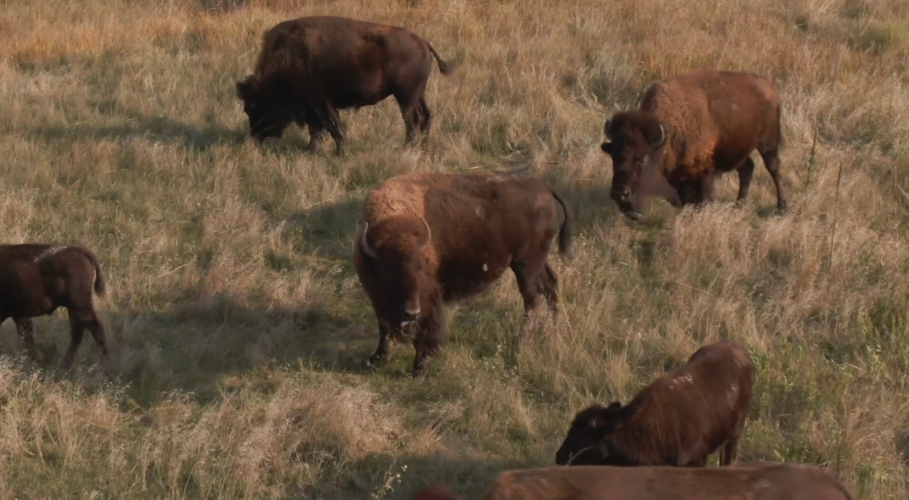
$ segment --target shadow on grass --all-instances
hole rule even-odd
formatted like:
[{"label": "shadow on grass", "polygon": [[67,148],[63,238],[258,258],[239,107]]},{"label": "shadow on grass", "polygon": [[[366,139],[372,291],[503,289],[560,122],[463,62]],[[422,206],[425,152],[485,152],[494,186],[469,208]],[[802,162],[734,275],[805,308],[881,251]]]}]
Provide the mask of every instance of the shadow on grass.
[{"label": "shadow on grass", "polygon": [[[173,391],[191,393],[200,401],[218,399],[224,379],[269,367],[306,365],[310,369],[352,374],[365,374],[361,362],[374,346],[373,321],[344,317],[343,313],[303,304],[294,309],[242,305],[225,293],[210,297],[197,297],[191,292],[182,294],[172,301],[173,307],[165,311],[111,311],[101,305],[99,312],[106,327],[111,354],[109,371],[116,385],[128,385],[126,393],[140,405],[149,406]],[[67,314],[61,309],[55,315],[35,319],[36,341],[45,358],[40,367],[49,375],[59,364],[70,340]],[[88,388],[106,383],[106,378],[99,370],[100,350],[90,335],[86,334],[77,355],[73,381]],[[21,357],[23,366],[35,364],[29,360],[13,324],[3,326],[2,345],[4,354]]]},{"label": "shadow on grass", "polygon": [[196,151],[204,151],[220,143],[242,144],[247,138],[247,133],[241,129],[231,129],[218,124],[210,124],[203,127],[183,123],[167,117],[157,117],[139,116],[130,122],[117,125],[95,126],[74,125],[39,127],[28,132],[49,141],[78,140],[123,139],[134,137],[147,137],[165,142],[181,144],[188,149]]},{"label": "shadow on grass", "polygon": [[286,218],[282,237],[286,241],[290,241],[295,251],[305,254],[317,254],[343,261],[348,272],[353,272],[352,254],[353,250],[352,243],[363,202],[362,197],[348,195],[344,200],[336,202],[317,204],[307,209],[295,213]]}]

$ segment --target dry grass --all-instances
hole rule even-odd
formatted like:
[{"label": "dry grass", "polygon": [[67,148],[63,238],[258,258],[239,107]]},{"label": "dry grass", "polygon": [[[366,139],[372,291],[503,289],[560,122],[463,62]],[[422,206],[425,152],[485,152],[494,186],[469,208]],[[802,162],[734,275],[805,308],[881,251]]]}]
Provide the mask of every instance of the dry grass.
[{"label": "dry grass", "polygon": [[[0,339],[0,498],[343,498],[404,499],[432,480],[444,482],[461,494],[475,494],[502,468],[550,464],[573,412],[594,401],[624,400],[706,342],[730,336],[749,345],[760,372],[741,457],[815,463],[831,467],[860,499],[903,499],[909,486],[909,193],[909,30],[909,3],[896,0],[725,0],[721,2],[480,0],[280,1],[8,0],[0,14],[0,223],[4,242],[50,240],[86,243],[97,252],[109,277],[110,297],[99,305],[115,342],[113,385],[96,372],[98,349],[86,340],[74,382],[54,382],[28,360],[10,323]],[[505,373],[506,346],[520,323],[520,298],[509,275],[487,295],[451,314],[451,341],[422,382],[406,378],[413,350],[399,347],[390,366],[370,376],[357,368],[376,343],[374,318],[351,266],[349,240],[364,191],[391,175],[415,171],[520,170],[547,179],[572,201],[579,221],[574,261],[557,262],[568,320],[548,325],[521,351],[517,374]],[[699,66],[746,69],[770,75],[783,92],[786,145],[781,157],[792,210],[785,218],[771,216],[776,194],[760,165],[747,209],[733,210],[734,175],[719,183],[720,202],[698,213],[653,202],[648,219],[634,224],[619,216],[607,193],[612,168],[598,148],[605,114],[632,105],[649,82]],[[403,127],[394,102],[342,114],[349,127],[349,156],[305,155],[299,129],[262,149],[245,140],[245,118],[234,96],[234,81],[251,70],[262,31],[282,19],[323,12],[406,25],[432,42],[458,69],[446,78],[434,70],[427,94],[436,122],[431,141],[416,150],[402,149]],[[37,322],[39,345],[54,364],[68,341],[65,312]],[[831,220],[838,168],[843,168],[837,221]],[[817,129],[817,156],[808,156]],[[831,261],[830,233],[837,226]]]}]

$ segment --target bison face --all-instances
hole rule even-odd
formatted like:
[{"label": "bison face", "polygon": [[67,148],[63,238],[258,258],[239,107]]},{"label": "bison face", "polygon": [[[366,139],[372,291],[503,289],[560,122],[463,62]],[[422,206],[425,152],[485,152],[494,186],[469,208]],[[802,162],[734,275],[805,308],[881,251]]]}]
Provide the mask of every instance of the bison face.
[{"label": "bison face", "polygon": [[616,457],[612,457],[609,448],[608,440],[609,436],[621,427],[623,422],[623,413],[621,403],[614,402],[608,406],[594,405],[581,411],[574,418],[565,439],[556,454],[556,465],[610,465]]},{"label": "bison face", "polygon": [[257,76],[249,76],[246,80],[237,82],[237,96],[243,103],[243,109],[249,120],[250,134],[260,143],[271,137],[279,138],[292,120],[292,112],[279,100],[274,97],[276,93],[262,88]]},{"label": "bison face", "polygon": [[417,320],[421,312],[421,286],[426,249],[431,240],[431,231],[427,222],[421,217],[392,217],[378,222],[372,227],[366,224],[359,242],[363,255],[381,287],[381,297],[373,297],[379,317],[394,327],[404,327]]},{"label": "bison face", "polygon": [[634,219],[639,218],[643,212],[643,205],[650,190],[648,186],[653,183],[660,174],[660,158],[666,138],[663,126],[654,118],[636,113],[617,114],[612,120],[607,120],[604,126],[604,133],[610,142],[604,142],[601,146],[602,151],[611,157],[613,166],[613,177],[610,196],[616,203],[622,213]]}]

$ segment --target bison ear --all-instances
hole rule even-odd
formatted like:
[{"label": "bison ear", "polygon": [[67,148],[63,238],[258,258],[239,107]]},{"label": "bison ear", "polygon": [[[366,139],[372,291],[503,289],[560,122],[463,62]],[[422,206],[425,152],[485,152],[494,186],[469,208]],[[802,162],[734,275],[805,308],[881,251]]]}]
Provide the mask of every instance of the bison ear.
[{"label": "bison ear", "polygon": [[605,153],[609,155],[611,155],[612,147],[613,143],[609,142],[609,143],[605,142],[601,144],[601,150]]}]

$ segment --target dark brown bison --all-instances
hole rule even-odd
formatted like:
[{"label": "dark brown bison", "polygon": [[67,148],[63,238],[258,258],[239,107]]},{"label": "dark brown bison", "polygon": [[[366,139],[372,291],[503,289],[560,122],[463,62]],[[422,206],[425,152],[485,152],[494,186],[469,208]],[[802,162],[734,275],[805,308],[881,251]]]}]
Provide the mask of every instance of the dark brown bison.
[{"label": "dark brown bison", "polygon": [[641,217],[647,196],[660,195],[677,207],[709,201],[714,198],[714,183],[717,176],[736,169],[739,177],[738,203],[746,201],[755,165],[749,154],[757,148],[776,187],[778,210],[785,210],[786,202],[780,182],[778,150],[781,144],[780,113],[780,97],[773,85],[764,77],[751,73],[705,70],[683,74],[653,85],[645,94],[638,110],[617,113],[605,122],[604,131],[609,142],[604,142],[600,148],[612,158],[613,172],[611,196],[623,213],[633,218]]},{"label": "dark brown bison", "polygon": [[[492,485],[482,498],[486,500],[724,500],[738,499],[759,500],[852,500],[852,496],[836,478],[822,469],[813,466],[790,464],[766,464],[753,467],[702,468],[642,467],[629,468],[585,466],[579,467],[557,467],[506,471],[498,474]],[[431,485],[418,492],[412,500],[457,500],[456,496],[440,485]]]},{"label": "dark brown bison", "polygon": [[737,459],[738,442],[742,433],[756,375],[754,366],[745,348],[733,340],[725,340],[699,348],[684,365],[652,382],[624,407],[617,401],[608,406],[594,405],[577,413],[565,439],[556,455],[556,464],[636,466],[660,465],[675,466],[703,466],[708,456],[723,444],[722,465],[729,465]]},{"label": "dark brown bison", "polygon": [[86,328],[90,331],[102,352],[102,364],[108,355],[105,328],[95,312],[92,299],[92,291],[103,297],[105,293],[105,285],[102,271],[94,254],[86,248],[79,246],[66,246],[43,244],[20,244],[16,245],[0,245],[0,323],[12,317],[32,358],[37,362],[41,362],[41,355],[34,342],[32,317],[51,314],[59,307],[67,308],[71,329],[71,342],[60,367],[65,370],[70,369]]},{"label": "dark brown bison", "polygon": [[268,137],[279,137],[292,121],[303,127],[309,125],[310,134],[309,151],[315,151],[323,131],[327,130],[336,143],[336,154],[343,153],[344,127],[337,110],[376,104],[393,94],[399,104],[406,128],[406,144],[412,143],[417,128],[428,135],[432,116],[423,96],[434,56],[443,75],[451,70],[429,43],[404,28],[338,17],[316,16],[281,22],[266,32],[254,73],[236,84],[237,95],[243,102],[249,121],[251,135],[261,142]]},{"label": "dark brown bison", "polygon": [[[509,268],[514,272],[526,309],[521,334],[530,326],[543,294],[553,314],[558,314],[557,276],[547,261],[550,244],[558,229],[560,253],[568,255],[572,215],[562,198],[542,181],[514,176],[426,173],[398,176],[385,181],[367,194],[354,245],[354,261],[360,281],[371,301],[378,320],[380,339],[376,351],[366,362],[368,367],[375,367],[387,359],[389,340],[411,341],[416,352],[413,368],[415,378],[424,371],[427,357],[435,354],[445,334],[443,304],[481,294]],[[556,201],[562,206],[565,217],[559,229]]]}]

